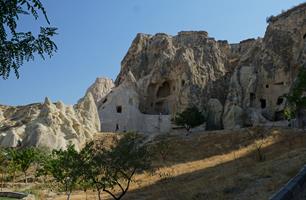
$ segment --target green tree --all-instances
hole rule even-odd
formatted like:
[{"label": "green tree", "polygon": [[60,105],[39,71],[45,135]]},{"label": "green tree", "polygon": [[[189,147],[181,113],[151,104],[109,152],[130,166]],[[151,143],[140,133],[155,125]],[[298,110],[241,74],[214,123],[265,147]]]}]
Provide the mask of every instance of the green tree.
[{"label": "green tree", "polygon": [[27,184],[27,172],[30,166],[37,160],[38,150],[35,148],[31,147],[31,148],[20,149],[16,151],[16,162],[19,167],[20,165],[20,170],[23,172],[25,180],[25,184]]},{"label": "green tree", "polygon": [[193,107],[189,107],[181,113],[178,113],[177,115],[174,119],[175,124],[182,126],[184,126],[188,132],[189,132],[191,128],[198,126],[204,123],[205,122],[205,118],[203,114],[200,112],[196,106],[191,106]]},{"label": "green tree", "polygon": [[[124,135],[124,137],[117,141],[117,143],[112,147],[108,153],[107,157],[108,157],[106,164],[107,164],[106,171],[108,182],[108,188],[104,188],[103,191],[104,191],[113,197],[113,199],[118,200],[122,198],[126,194],[128,190],[133,177],[137,171],[141,171],[147,169],[151,166],[151,156],[148,150],[147,146],[144,142],[144,137],[134,133],[129,133]],[[113,193],[110,189],[112,189],[116,186],[120,188],[121,192],[117,195]]]},{"label": "green tree", "polygon": [[8,150],[7,148],[6,154],[7,152],[8,166],[8,171],[11,176],[13,176],[13,186],[15,186],[16,173],[20,171],[21,167],[20,169],[20,163],[19,165],[18,159],[19,155],[18,154],[18,150],[15,148],[9,148]]},{"label": "green tree", "polygon": [[8,163],[6,151],[4,149],[0,148],[0,165],[1,181],[1,192],[4,186],[5,176],[7,172]]},{"label": "green tree", "polygon": [[22,16],[27,15],[32,15],[36,21],[39,17],[39,12],[41,11],[47,23],[50,24],[46,11],[42,4],[40,0],[0,0],[0,19],[1,23],[0,28],[0,75],[3,79],[7,79],[12,69],[15,73],[17,78],[19,77],[18,69],[23,65],[24,61],[34,60],[34,55],[39,55],[45,60],[45,55],[52,56],[57,49],[56,45],[51,39],[56,33],[57,28],[51,27],[40,27],[40,33],[35,37],[31,31],[25,32],[19,32],[17,29],[18,21]]},{"label": "green tree", "polygon": [[[300,68],[297,78],[293,86],[291,93],[285,96],[288,101],[288,104],[284,111],[284,115],[289,119],[296,117],[300,120],[302,115],[301,111],[306,108],[306,94],[305,96],[306,88],[306,69],[304,68]],[[301,126],[301,122],[299,120],[299,126]]]},{"label": "green tree", "polygon": [[80,166],[80,171],[82,178],[81,182],[85,182],[85,184],[89,183],[91,186],[97,190],[97,195],[99,200],[101,200],[101,193],[105,188],[109,186],[109,178],[106,173],[106,162],[107,164],[106,155],[106,151],[104,148],[103,141],[101,141],[100,145],[94,144],[93,142],[87,143],[85,147],[81,150],[80,155],[80,160],[82,164]]},{"label": "green tree", "polygon": [[53,150],[52,153],[51,157],[47,164],[44,167],[45,171],[49,173],[54,178],[56,182],[60,183],[61,186],[63,186],[67,196],[67,200],[69,200],[70,196],[78,181],[80,177],[79,167],[78,167],[80,162],[79,155],[79,154],[75,149],[74,145],[69,144],[66,150]]}]

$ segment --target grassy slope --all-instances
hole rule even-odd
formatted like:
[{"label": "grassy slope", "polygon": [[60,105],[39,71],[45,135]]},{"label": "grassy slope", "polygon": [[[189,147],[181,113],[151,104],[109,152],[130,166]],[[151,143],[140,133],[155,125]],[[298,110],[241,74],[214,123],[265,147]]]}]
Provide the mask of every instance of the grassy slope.
[{"label": "grassy slope", "polygon": [[[135,178],[130,191],[124,199],[150,199],[154,200],[173,199],[177,200],[196,199],[267,199],[299,171],[299,170],[306,162],[306,134],[298,131],[288,129],[276,130],[278,129],[271,130],[244,129],[237,131],[218,131],[193,134],[190,136],[168,136],[158,140],[166,140],[171,145],[166,149],[169,151],[164,161],[158,155],[154,160],[155,173],[148,173],[138,174]],[[262,145],[261,149],[265,158],[263,162],[258,161],[257,146]],[[72,198],[73,200],[84,199],[84,193],[76,191]],[[95,194],[91,192],[88,199],[95,199]],[[55,199],[66,199],[62,196]]]}]

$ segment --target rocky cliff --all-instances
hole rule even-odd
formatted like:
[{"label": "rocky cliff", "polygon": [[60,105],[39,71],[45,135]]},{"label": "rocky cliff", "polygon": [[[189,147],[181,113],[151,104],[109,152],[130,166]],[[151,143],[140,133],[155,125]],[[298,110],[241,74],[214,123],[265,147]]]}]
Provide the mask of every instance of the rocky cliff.
[{"label": "rocky cliff", "polygon": [[[123,83],[130,72],[136,80],[136,91],[139,97],[139,104],[137,108],[142,113],[148,115],[172,115],[183,110],[188,106],[195,105],[208,115],[207,129],[236,128],[257,124],[283,120],[282,114],[286,101],[284,97],[290,90],[300,67],[305,67],[306,47],[306,2],[275,17],[270,17],[266,33],[263,38],[251,39],[244,40],[237,44],[230,44],[226,41],[218,41],[208,36],[206,31],[184,31],[175,36],[159,33],[155,35],[141,34],[137,35],[122,62],[121,70],[115,82],[117,88]],[[117,105],[124,108],[129,105]],[[113,110],[115,115],[115,104]]]},{"label": "rocky cliff", "polygon": [[137,35],[122,62],[121,70],[115,82],[106,78],[98,78],[88,90],[85,97],[80,100],[74,107],[65,105],[61,102],[53,103],[47,98],[43,104],[33,104],[25,106],[0,106],[0,146],[35,146],[51,148],[65,148],[70,141],[80,147],[88,140],[92,139],[94,133],[100,131],[100,126],[103,131],[134,131],[154,133],[171,131],[171,118],[178,112],[183,111],[187,106],[195,105],[207,115],[206,129],[229,129],[268,123],[283,122],[283,110],[286,104],[285,94],[289,93],[296,78],[299,68],[306,67],[306,2],[268,20],[269,24],[263,38],[251,39],[244,40],[237,44],[230,44],[226,41],[215,40],[204,31],[182,31],[175,36],[159,33],[155,35],[141,34]]},{"label": "rocky cliff", "polygon": [[0,147],[31,146],[53,149],[66,148],[67,144],[70,143],[74,144],[78,149],[87,141],[92,139],[93,135],[100,130],[100,121],[94,99],[90,92],[85,97],[78,102],[75,106],[65,106],[62,102],[52,103],[47,97],[44,103],[33,104],[24,106],[0,106]]}]

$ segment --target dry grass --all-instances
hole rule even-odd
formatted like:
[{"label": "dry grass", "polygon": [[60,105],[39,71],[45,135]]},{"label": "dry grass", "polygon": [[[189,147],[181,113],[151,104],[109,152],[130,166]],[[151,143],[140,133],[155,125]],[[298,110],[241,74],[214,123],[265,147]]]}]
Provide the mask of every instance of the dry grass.
[{"label": "dry grass", "polygon": [[[200,199],[267,199],[299,171],[299,170],[306,162],[306,134],[299,131],[288,129],[261,130],[249,129],[244,129],[237,131],[220,131],[200,133],[189,136],[169,136],[157,139],[152,142],[152,146],[162,139],[170,143],[170,151],[165,160],[156,155],[153,164],[155,168],[154,172],[148,172],[136,175],[135,179],[129,192],[124,199],[150,199],[154,200],[173,199],[177,200]],[[71,199],[76,200],[86,199],[83,192],[75,192]],[[257,148],[260,143],[265,160],[261,162],[258,159]],[[89,192],[88,199],[97,199],[94,192]],[[65,199],[65,196],[57,196],[57,200]]]}]

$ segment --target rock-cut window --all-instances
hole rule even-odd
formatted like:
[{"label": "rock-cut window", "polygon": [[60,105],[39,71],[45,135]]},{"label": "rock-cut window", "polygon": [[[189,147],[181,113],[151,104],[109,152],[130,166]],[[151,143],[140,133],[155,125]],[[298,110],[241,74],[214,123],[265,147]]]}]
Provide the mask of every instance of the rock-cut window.
[{"label": "rock-cut window", "polygon": [[279,97],[277,100],[277,105],[281,105],[282,104],[284,100],[283,97]]},{"label": "rock-cut window", "polygon": [[261,108],[263,109],[266,108],[266,100],[264,99],[260,99]]},{"label": "rock-cut window", "polygon": [[122,106],[117,106],[116,109],[117,113],[122,113]]}]

